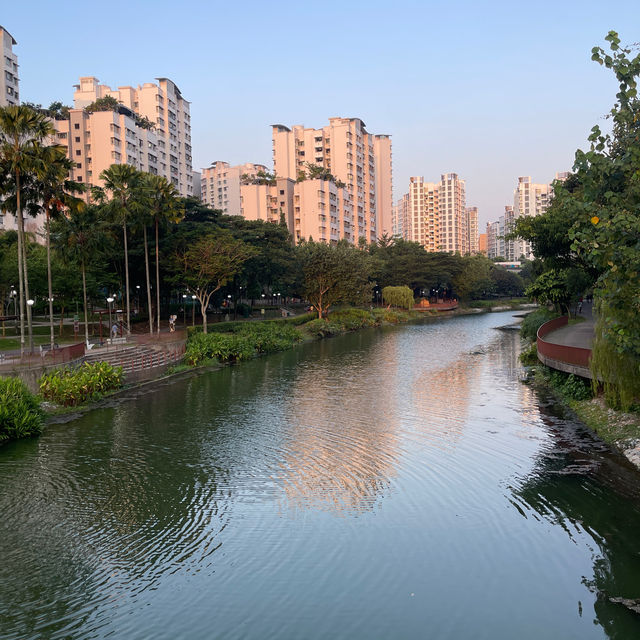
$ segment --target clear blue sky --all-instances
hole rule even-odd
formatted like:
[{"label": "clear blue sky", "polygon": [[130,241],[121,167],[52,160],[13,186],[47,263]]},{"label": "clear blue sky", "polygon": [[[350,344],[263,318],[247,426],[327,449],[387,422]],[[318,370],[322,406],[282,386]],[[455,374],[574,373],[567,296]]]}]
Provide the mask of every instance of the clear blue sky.
[{"label": "clear blue sky", "polygon": [[407,190],[408,176],[421,175],[436,181],[441,173],[455,171],[467,180],[467,204],[479,206],[481,229],[510,203],[518,175],[531,175],[534,181],[549,181],[556,171],[570,170],[576,148],[583,147],[590,128],[601,121],[613,102],[616,86],[612,74],[590,60],[590,48],[602,43],[609,29],[617,30],[625,44],[640,40],[640,1],[488,2],[462,0],[457,2],[365,1],[279,2],[112,1],[101,3],[69,1],[58,3],[40,1],[3,3],[0,22],[18,41],[22,99],[46,104],[58,99],[71,104],[74,85],[80,76],[93,75],[111,86],[139,84],[159,76],[172,78],[192,105],[194,168],[199,169],[214,160],[271,164],[271,123],[320,127],[332,116],[362,117],[370,132],[392,134],[394,161],[394,200]]}]

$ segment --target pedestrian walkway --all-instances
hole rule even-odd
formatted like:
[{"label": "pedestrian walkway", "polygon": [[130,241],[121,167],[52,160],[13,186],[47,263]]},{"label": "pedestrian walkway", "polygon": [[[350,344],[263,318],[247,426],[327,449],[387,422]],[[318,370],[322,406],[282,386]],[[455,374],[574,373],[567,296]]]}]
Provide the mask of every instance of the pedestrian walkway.
[{"label": "pedestrian walkway", "polygon": [[584,317],[584,322],[573,324],[569,324],[553,331],[545,335],[545,342],[572,347],[591,349],[594,336],[594,327],[595,323],[592,311],[593,304],[585,302],[583,305],[582,312],[578,317]]}]

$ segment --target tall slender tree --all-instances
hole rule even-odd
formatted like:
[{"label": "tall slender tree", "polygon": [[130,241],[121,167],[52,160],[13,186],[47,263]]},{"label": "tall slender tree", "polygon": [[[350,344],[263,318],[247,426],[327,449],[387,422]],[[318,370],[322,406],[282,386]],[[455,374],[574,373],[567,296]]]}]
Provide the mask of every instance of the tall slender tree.
[{"label": "tall slender tree", "polygon": [[84,202],[73,195],[85,192],[85,186],[68,178],[73,164],[66,156],[64,148],[60,146],[50,146],[43,150],[43,161],[36,171],[34,183],[34,194],[37,200],[41,205],[45,213],[45,223],[47,258],[47,270],[50,334],[50,345],[53,350],[55,341],[53,317],[53,296],[51,258],[51,219],[56,217],[65,211],[77,211],[81,212],[84,208]]},{"label": "tall slender tree", "polygon": [[96,253],[102,248],[105,238],[104,229],[98,215],[98,207],[90,205],[83,210],[76,208],[70,209],[66,216],[62,216],[53,224],[52,233],[56,248],[65,262],[79,264],[82,278],[85,337],[85,342],[89,342],[88,321],[88,308],[86,274],[87,265],[96,258]]},{"label": "tall slender tree", "polygon": [[115,164],[101,173],[100,178],[105,182],[101,191],[95,191],[98,200],[102,202],[105,211],[111,218],[122,226],[124,250],[125,268],[126,330],[130,334],[131,321],[130,310],[130,294],[128,248],[128,235],[127,230],[128,224],[140,215],[144,206],[144,201],[142,189],[143,174],[128,164]]},{"label": "tall slender tree", "polygon": [[21,198],[21,184],[23,177],[33,172],[42,161],[41,154],[41,143],[48,137],[55,133],[55,129],[45,115],[25,106],[14,106],[0,107],[0,162],[2,162],[4,172],[12,177],[15,185],[14,189],[16,201],[15,211],[18,235],[18,261],[20,312],[20,332],[21,356],[25,350],[25,305],[27,313],[27,321],[30,349],[33,350],[33,340],[31,306],[24,304],[29,297],[29,288],[25,246],[23,210]]},{"label": "tall slender tree", "polygon": [[[176,223],[184,217],[184,204],[179,198],[179,193],[175,187],[163,177],[145,173],[145,180],[149,205],[155,229],[155,268],[156,290],[156,306],[157,320],[156,324],[157,332],[160,333],[160,291],[159,228],[169,223]],[[150,283],[147,279],[149,303],[151,312]]]}]

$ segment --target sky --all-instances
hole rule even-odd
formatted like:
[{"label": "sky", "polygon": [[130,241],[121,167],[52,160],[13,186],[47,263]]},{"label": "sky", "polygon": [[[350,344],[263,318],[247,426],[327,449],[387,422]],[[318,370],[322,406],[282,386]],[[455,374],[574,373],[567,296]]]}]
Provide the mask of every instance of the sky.
[{"label": "sky", "polygon": [[297,2],[137,1],[90,2],[33,0],[2,3],[0,23],[17,40],[21,100],[47,105],[56,99],[71,105],[74,87],[80,76],[95,76],[109,86],[138,85],[158,77],[172,78],[191,105],[194,171],[218,160],[272,164],[271,123],[324,127],[330,117],[360,117],[370,133],[391,134],[393,147],[394,201],[407,191],[410,175],[436,182],[442,173],[455,172],[466,181],[468,206],[478,206],[481,231],[487,221],[496,220],[511,201],[518,176],[531,176],[534,182],[550,182],[556,172],[570,170],[576,149],[583,148],[592,125],[607,126],[604,118],[615,100],[616,84],[612,72],[591,61],[591,48],[605,45],[606,32],[616,29],[625,45],[640,41],[640,0],[538,2],[422,1],[392,0]]}]

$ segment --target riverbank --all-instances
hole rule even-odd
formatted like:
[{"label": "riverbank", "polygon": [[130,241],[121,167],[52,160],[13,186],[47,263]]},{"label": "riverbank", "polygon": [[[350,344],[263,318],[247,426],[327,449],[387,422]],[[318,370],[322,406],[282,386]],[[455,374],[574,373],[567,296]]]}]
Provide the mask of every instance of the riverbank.
[{"label": "riverbank", "polygon": [[607,407],[602,396],[593,396],[590,381],[555,370],[539,363],[528,366],[526,382],[538,389],[551,394],[561,404],[573,413],[575,417],[606,443],[620,452],[640,470],[640,412],[623,412]]},{"label": "riverbank", "polygon": [[[319,319],[312,314],[283,319],[256,322],[236,321],[215,324],[209,327],[211,338],[203,339],[209,343],[215,343],[215,348],[201,349],[196,356],[186,354],[185,363],[174,365],[167,370],[160,370],[157,377],[128,385],[103,393],[100,397],[72,407],[64,407],[48,401],[42,401],[42,409],[46,415],[45,424],[58,424],[70,422],[91,410],[111,406],[192,375],[214,370],[229,364],[292,348],[299,343],[315,341],[364,329],[411,323],[424,323],[443,318],[486,313],[505,309],[503,304],[496,308],[484,304],[479,307],[464,306],[446,312],[433,310],[423,311],[380,308],[369,309],[349,308],[337,309],[330,314],[328,319]],[[518,301],[508,306],[509,311],[528,307]],[[193,342],[203,341],[202,334],[195,330],[191,336]]]}]

